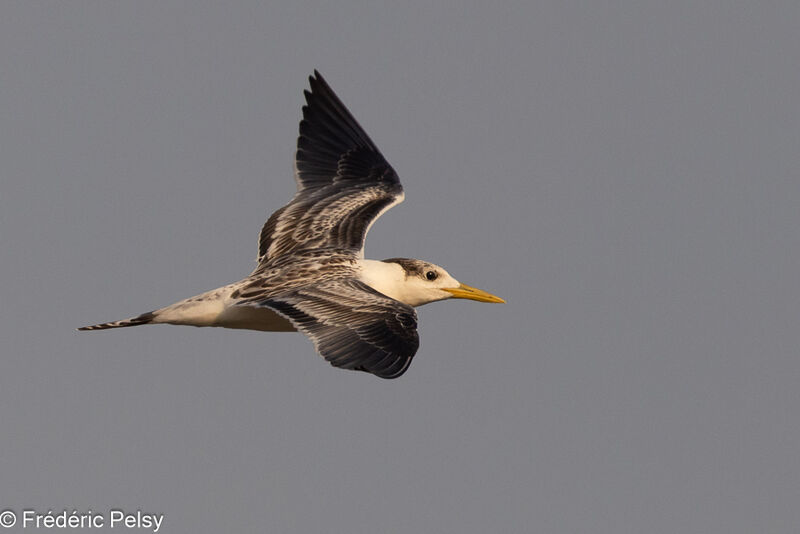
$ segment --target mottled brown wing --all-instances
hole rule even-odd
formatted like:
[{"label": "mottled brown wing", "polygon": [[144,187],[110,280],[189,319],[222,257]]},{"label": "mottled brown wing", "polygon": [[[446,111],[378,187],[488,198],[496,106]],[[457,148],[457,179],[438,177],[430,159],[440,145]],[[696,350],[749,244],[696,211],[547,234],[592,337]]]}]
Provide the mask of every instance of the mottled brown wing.
[{"label": "mottled brown wing", "polygon": [[298,190],[292,201],[272,215],[262,228],[259,245],[259,262],[264,263],[297,249],[330,247],[349,250],[363,256],[363,243],[370,226],[382,213],[403,200],[403,191],[397,175],[371,140],[317,71],[310,79],[311,92],[305,91],[307,104],[303,109],[295,161]]},{"label": "mottled brown wing", "polygon": [[256,306],[269,307],[290,320],[296,328],[311,338],[318,353],[334,366],[347,369],[365,371],[386,379],[397,378],[406,371],[419,346],[416,314],[414,308],[379,293],[360,281],[349,279],[329,281],[300,288],[284,294],[262,298],[255,297],[241,301],[236,306]]}]

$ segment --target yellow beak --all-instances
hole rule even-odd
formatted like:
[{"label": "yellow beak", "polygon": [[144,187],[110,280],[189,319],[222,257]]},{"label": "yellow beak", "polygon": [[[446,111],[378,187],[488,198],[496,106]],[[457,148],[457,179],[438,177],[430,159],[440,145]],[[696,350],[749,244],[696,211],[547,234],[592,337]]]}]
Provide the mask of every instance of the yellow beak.
[{"label": "yellow beak", "polygon": [[468,286],[464,284],[460,284],[460,286],[456,288],[440,288],[443,290],[452,294],[456,298],[468,299],[482,302],[497,303],[505,303],[505,300],[482,290]]}]

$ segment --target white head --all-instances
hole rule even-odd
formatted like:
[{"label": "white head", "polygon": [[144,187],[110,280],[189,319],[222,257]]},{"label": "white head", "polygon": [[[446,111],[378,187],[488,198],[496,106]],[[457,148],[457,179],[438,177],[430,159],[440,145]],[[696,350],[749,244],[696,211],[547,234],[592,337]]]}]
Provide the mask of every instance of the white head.
[{"label": "white head", "polygon": [[462,298],[485,302],[501,303],[505,300],[480,290],[460,283],[441,267],[421,260],[402,258],[392,258],[381,261],[364,260],[361,279],[374,289],[390,297],[415,307],[431,302],[452,298]]}]

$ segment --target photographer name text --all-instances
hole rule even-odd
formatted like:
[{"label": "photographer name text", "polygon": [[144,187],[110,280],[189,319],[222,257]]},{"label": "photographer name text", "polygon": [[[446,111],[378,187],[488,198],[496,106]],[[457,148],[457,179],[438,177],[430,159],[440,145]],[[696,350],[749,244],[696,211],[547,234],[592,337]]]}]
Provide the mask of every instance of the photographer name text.
[{"label": "photographer name text", "polygon": [[151,514],[138,510],[130,513],[120,509],[111,509],[106,513],[89,511],[81,512],[76,510],[56,512],[49,510],[45,513],[30,509],[25,509],[18,513],[8,509],[0,513],[0,527],[9,528],[15,526],[24,529],[145,529],[155,533],[159,532],[164,518],[164,514]]}]

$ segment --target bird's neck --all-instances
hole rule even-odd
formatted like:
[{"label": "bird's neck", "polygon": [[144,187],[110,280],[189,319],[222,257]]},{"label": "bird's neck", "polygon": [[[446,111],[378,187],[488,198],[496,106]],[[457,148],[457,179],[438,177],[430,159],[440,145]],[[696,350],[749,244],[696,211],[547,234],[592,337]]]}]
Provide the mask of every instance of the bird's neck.
[{"label": "bird's neck", "polygon": [[397,263],[390,263],[374,260],[363,259],[359,261],[360,272],[359,279],[375,290],[391,298],[412,306],[417,306],[423,303],[418,301],[413,296],[408,294],[406,280],[406,274],[403,268]]}]

